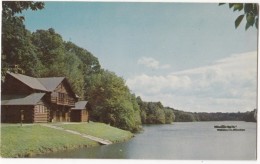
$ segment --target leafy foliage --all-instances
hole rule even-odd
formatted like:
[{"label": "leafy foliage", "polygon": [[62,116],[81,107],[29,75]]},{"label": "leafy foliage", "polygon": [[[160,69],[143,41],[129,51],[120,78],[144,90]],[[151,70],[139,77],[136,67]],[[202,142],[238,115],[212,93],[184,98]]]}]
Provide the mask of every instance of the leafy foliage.
[{"label": "leafy foliage", "polygon": [[[233,11],[240,11],[244,9],[244,14],[241,15],[236,18],[235,23],[235,27],[237,28],[240,24],[245,16],[246,18],[246,24],[245,28],[246,30],[250,27],[255,25],[255,26],[258,30],[258,23],[259,5],[256,3],[229,3],[229,8],[232,9],[233,7]],[[218,5],[222,5],[225,3],[221,3]]]},{"label": "leafy foliage", "polygon": [[44,30],[37,30],[36,32],[32,33],[32,41],[37,50],[37,55],[43,66],[43,67],[40,74],[41,77],[60,76],[64,76],[65,74],[65,54],[65,50],[62,38],[59,34],[55,33],[55,30],[51,28],[52,29]]},{"label": "leafy foliage", "polygon": [[[18,13],[22,13],[23,10],[31,9],[32,10],[36,10],[43,9],[44,7],[44,3],[42,2],[23,1],[3,1],[2,4],[2,14],[3,18],[7,19],[11,19],[12,18]],[[25,19],[21,16],[17,18],[23,19]]]},{"label": "leafy foliage", "polygon": [[133,131],[137,130],[141,122],[140,113],[139,107],[138,107],[134,96],[130,94],[130,92],[123,79],[117,76],[112,72],[107,71],[103,69],[100,73],[94,74],[91,79],[91,83],[88,89],[88,99],[91,105],[92,111],[92,119],[96,121],[107,123],[113,126],[119,127],[119,128]]},{"label": "leafy foliage", "polygon": [[5,72],[10,65],[18,65],[26,71],[28,75],[38,75],[38,67],[41,65],[36,55],[36,50],[32,43],[31,38],[31,33],[25,29],[23,22],[24,18],[15,15],[16,13],[20,13],[24,10],[30,9],[35,10],[44,8],[44,4],[39,2],[24,2],[4,1],[2,4],[2,59],[1,57],[2,65],[2,71]]},{"label": "leafy foliage", "polygon": [[191,122],[198,121],[193,113],[189,112],[180,111],[176,110],[173,110],[173,111],[175,115],[175,122]]},{"label": "leafy foliage", "polygon": [[35,10],[39,10],[44,8],[44,2],[18,1],[3,1],[2,4],[2,56],[1,60],[2,64],[2,74],[4,75],[7,70],[10,69],[10,66],[18,65],[23,68],[23,70],[27,72],[28,75],[34,75],[34,76],[38,74],[38,68],[41,64],[38,59],[36,55],[36,50],[32,43],[30,38],[31,34],[25,27],[23,23],[24,17],[16,15],[20,13],[24,10],[29,10],[27,9]]},{"label": "leafy foliage", "polygon": [[140,107],[141,113],[141,120],[143,124],[165,124],[165,123],[169,124],[173,122],[175,118],[175,116],[172,110],[164,107],[161,103],[162,102],[145,102],[139,97],[137,97],[137,101]]},{"label": "leafy foliage", "polygon": [[171,109],[165,108],[164,107],[165,119],[165,123],[168,124],[169,124],[175,121],[175,117],[174,113]]}]

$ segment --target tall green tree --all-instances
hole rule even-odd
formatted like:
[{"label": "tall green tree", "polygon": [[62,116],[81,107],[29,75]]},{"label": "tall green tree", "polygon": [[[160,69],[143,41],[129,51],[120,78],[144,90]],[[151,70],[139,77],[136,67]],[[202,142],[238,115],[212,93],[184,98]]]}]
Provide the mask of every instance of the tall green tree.
[{"label": "tall green tree", "polygon": [[[67,60],[68,60],[75,63],[79,63],[79,65],[71,65],[67,64],[68,67],[72,67],[71,69],[75,70],[74,71],[70,71],[69,75],[74,76],[72,79],[77,82],[75,83],[79,83],[81,84],[75,84],[75,88],[80,91],[81,89],[80,97],[88,100],[91,96],[88,91],[89,91],[91,83],[92,75],[99,73],[101,69],[98,59],[85,49],[79,47],[73,43],[71,42],[64,42],[66,53],[69,53],[66,56]],[[73,61],[75,60],[69,57],[70,56],[69,54],[73,54],[73,58],[77,58],[77,62]],[[84,80],[84,82],[83,86],[80,81]],[[79,70],[78,73],[75,71]]]},{"label": "tall green tree", "polygon": [[65,68],[65,76],[69,81],[72,86],[73,90],[80,98],[80,99],[84,99],[85,91],[84,71],[82,67],[83,64],[78,57],[74,54],[66,51],[65,54],[64,60]]},{"label": "tall green tree", "polygon": [[115,73],[103,70],[99,73],[93,75],[91,81],[91,85],[89,88],[89,95],[91,95],[89,98],[89,103],[91,104],[92,112],[92,120],[103,122],[122,129],[133,131],[137,129],[141,121],[140,116],[136,117],[136,113],[140,112],[138,107],[136,106],[135,101],[128,88],[125,84],[125,81],[121,78],[115,75]]},{"label": "tall green tree", "polygon": [[136,99],[137,102],[139,106],[140,110],[140,115],[142,124],[146,124],[147,117],[147,113],[146,112],[148,107],[147,102],[143,102],[140,96],[139,95]]},{"label": "tall green tree", "polygon": [[64,76],[66,75],[65,71],[66,69],[65,56],[66,51],[65,50],[65,46],[64,46],[62,37],[58,34],[56,33],[54,29],[51,28],[47,30],[37,30],[36,32],[32,33],[32,41],[34,45],[37,49],[37,55],[41,62],[43,66],[41,74],[41,76],[47,77],[50,76]]},{"label": "tall green tree", "polygon": [[146,122],[150,124],[164,124],[165,122],[165,115],[162,104],[159,102],[153,103],[155,102],[148,102],[148,107],[146,112],[147,116]]},{"label": "tall green tree", "polygon": [[140,130],[140,126],[142,125],[141,117],[141,113],[140,108],[138,104],[137,99],[135,95],[136,94],[131,94],[131,100],[134,111],[134,116],[135,122],[134,120],[135,124],[135,129],[132,131],[138,131]]},{"label": "tall green tree", "polygon": [[170,123],[174,122],[175,118],[175,114],[174,116],[173,110],[166,108],[164,108],[165,118],[165,123],[168,124],[172,124]]},{"label": "tall green tree", "polygon": [[2,57],[1,59],[2,63],[2,73],[9,69],[10,66],[17,65],[25,71],[27,75],[32,75],[37,76],[40,65],[40,63],[36,55],[36,48],[32,43],[30,39],[31,38],[31,34],[25,27],[23,23],[24,17],[16,15],[27,9],[36,10],[44,8],[44,3],[40,2],[18,1],[3,1],[2,4],[2,47],[1,51]]},{"label": "tall green tree", "polygon": [[80,47],[71,42],[65,42],[65,47],[66,51],[67,51],[74,54],[82,61],[83,65],[84,72],[86,75],[86,76],[94,73],[98,73],[101,69],[100,63],[99,62],[97,58],[92,54],[86,50]]},{"label": "tall green tree", "polygon": [[141,97],[137,97],[136,100],[140,108],[140,115],[142,123],[143,124],[169,124],[175,121],[175,116],[172,109],[164,107],[161,102],[148,102],[142,101]]}]

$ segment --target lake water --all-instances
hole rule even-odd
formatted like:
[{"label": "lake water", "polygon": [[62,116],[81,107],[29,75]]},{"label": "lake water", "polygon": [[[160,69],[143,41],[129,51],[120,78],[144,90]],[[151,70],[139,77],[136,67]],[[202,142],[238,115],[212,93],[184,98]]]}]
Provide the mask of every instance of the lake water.
[{"label": "lake water", "polygon": [[[240,122],[234,122],[228,121],[226,122],[200,122],[178,123],[167,125],[150,125],[144,126],[144,130],[141,134],[136,134],[134,138],[127,142],[109,145],[90,148],[85,148],[69,151],[60,152],[42,155],[36,157],[51,158],[79,158],[112,159],[162,159],[185,160],[256,160],[256,123]],[[214,127],[214,125],[237,125],[237,128],[244,128],[246,131],[217,131]]]}]

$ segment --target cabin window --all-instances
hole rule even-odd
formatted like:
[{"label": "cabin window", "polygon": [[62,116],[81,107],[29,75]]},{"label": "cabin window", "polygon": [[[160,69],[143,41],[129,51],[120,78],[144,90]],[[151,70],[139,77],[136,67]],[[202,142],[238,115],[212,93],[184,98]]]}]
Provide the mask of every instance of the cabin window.
[{"label": "cabin window", "polygon": [[59,98],[66,99],[70,98],[69,97],[68,94],[64,93],[59,93]]},{"label": "cabin window", "polygon": [[59,97],[61,98],[65,98],[65,94],[63,93],[59,93]]},{"label": "cabin window", "polygon": [[47,111],[48,111],[46,106],[38,105],[37,106],[35,110],[36,113],[47,113]]}]

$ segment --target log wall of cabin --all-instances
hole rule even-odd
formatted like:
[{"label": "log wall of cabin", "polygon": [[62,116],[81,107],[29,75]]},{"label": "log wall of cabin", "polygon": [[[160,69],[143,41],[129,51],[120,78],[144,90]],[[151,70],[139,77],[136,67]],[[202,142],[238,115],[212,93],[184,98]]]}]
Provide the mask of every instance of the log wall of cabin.
[{"label": "log wall of cabin", "polygon": [[1,109],[1,121],[4,123],[21,123],[21,110],[23,110],[23,115],[24,115],[23,119],[23,123],[33,123],[33,112],[34,106],[2,106]]},{"label": "log wall of cabin", "polygon": [[34,107],[34,122],[37,123],[46,123],[51,121],[50,116],[50,110],[48,106],[43,102],[42,101],[40,102],[36,105]]},{"label": "log wall of cabin", "polygon": [[86,109],[82,110],[81,111],[81,122],[88,122],[89,117],[88,112],[88,110]]}]

